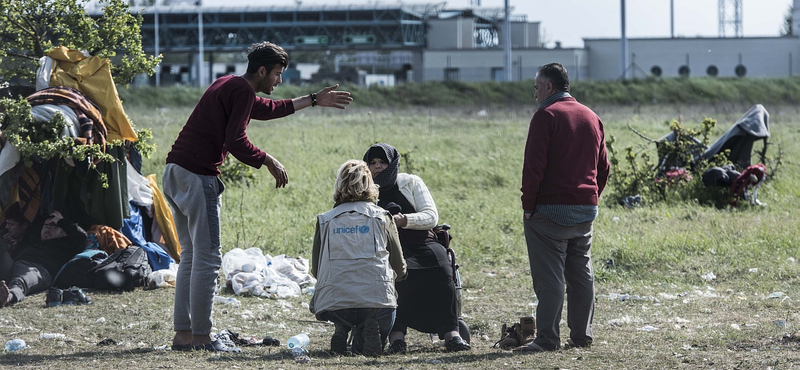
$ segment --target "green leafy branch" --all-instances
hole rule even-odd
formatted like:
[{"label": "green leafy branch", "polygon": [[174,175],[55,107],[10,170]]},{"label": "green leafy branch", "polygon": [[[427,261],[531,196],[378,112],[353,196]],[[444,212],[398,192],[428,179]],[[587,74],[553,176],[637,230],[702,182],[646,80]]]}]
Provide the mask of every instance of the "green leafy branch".
[{"label": "green leafy branch", "polygon": [[[62,130],[70,125],[61,114],[56,114],[50,122],[36,121],[30,112],[32,108],[29,102],[23,98],[15,99],[3,98],[0,102],[0,122],[2,122],[2,133],[17,149],[26,166],[30,166],[34,160],[42,161],[54,158],[61,158],[82,161],[89,159],[89,168],[96,171],[96,165],[102,161],[112,163],[118,160],[113,156],[106,153],[106,147],[121,146],[125,144],[121,139],[107,142],[105,148],[102,144],[77,145],[72,137],[62,137]],[[130,144],[139,151],[143,157],[149,158],[156,148],[151,142],[153,138],[152,131],[148,129],[135,130],[139,140]],[[100,179],[104,188],[108,187],[107,175],[100,173]]]},{"label": "green leafy branch", "polygon": [[219,168],[222,181],[226,183],[244,183],[248,188],[251,182],[255,182],[256,178],[254,168],[239,161],[229,155]]}]

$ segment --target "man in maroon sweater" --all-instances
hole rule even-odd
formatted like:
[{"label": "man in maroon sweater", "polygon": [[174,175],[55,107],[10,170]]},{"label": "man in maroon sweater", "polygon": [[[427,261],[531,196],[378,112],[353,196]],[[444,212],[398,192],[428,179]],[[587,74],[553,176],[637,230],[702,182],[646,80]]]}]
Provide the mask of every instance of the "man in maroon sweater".
[{"label": "man in maroon sweater", "polygon": [[592,343],[592,322],[594,306],[594,287],[591,257],[592,227],[598,212],[598,199],[606,184],[609,173],[609,163],[606,154],[603,123],[593,111],[576,101],[569,93],[569,81],[566,69],[561,64],[553,63],[540,68],[535,79],[535,98],[539,106],[530,123],[525,152],[522,180],[522,204],[524,212],[524,228],[534,289],[539,302],[536,313],[537,333],[535,340],[529,344],[514,349],[521,352],[536,352],[554,350],[561,348],[559,327],[564,299],[564,288],[566,283],[568,309],[567,322],[570,329],[570,336],[565,346],[584,347]]},{"label": "man in maroon sweater", "polygon": [[276,188],[283,188],[288,182],[286,171],[278,160],[251,144],[245,131],[251,119],[266,120],[287,116],[300,109],[317,106],[343,109],[352,101],[349,92],[337,91],[338,85],[327,87],[315,93],[293,99],[271,100],[256,96],[258,92],[269,95],[282,80],[281,76],[288,64],[288,55],[283,48],[268,42],[253,44],[248,55],[248,68],[243,76],[224,76],[212,83],[203,95],[181,131],[167,157],[163,181],[164,194],[172,209],[182,251],[177,275],[174,308],[174,334],[172,349],[185,351],[195,349],[222,352],[240,352],[239,348],[229,347],[211,336],[212,321],[211,314],[214,293],[221,263],[220,220],[221,195],[225,186],[219,178],[219,167],[229,152],[241,162],[256,168],[265,165],[276,181]]}]

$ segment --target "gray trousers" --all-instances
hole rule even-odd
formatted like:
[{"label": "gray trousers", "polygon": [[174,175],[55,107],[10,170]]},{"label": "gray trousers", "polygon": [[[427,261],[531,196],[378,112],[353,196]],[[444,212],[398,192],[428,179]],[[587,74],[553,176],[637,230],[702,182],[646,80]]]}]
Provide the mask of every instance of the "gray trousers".
[{"label": "gray trousers", "polygon": [[528,219],[523,220],[534,290],[539,302],[536,313],[537,334],[535,343],[546,349],[556,349],[560,347],[560,333],[559,326],[564,302],[565,284],[567,299],[567,323],[570,330],[570,338],[575,345],[586,345],[592,342],[592,323],[594,307],[594,283],[590,249],[592,241],[592,222],[567,227],[555,223],[537,211]]},{"label": "gray trousers", "polygon": [[27,296],[46,290],[52,285],[52,278],[49,272],[40,264],[28,261],[18,260],[13,262],[10,275],[7,284],[10,291],[11,299],[9,303],[13,304],[23,300]]},{"label": "gray trousers", "polygon": [[175,331],[191,331],[193,335],[209,335],[213,325],[211,316],[214,296],[222,260],[220,240],[220,219],[221,195],[224,190],[224,185],[218,177],[212,176],[197,175],[175,164],[170,163],[166,166],[162,182],[163,192],[173,211],[173,217],[181,248],[181,258],[178,269],[176,281],[173,324]]}]

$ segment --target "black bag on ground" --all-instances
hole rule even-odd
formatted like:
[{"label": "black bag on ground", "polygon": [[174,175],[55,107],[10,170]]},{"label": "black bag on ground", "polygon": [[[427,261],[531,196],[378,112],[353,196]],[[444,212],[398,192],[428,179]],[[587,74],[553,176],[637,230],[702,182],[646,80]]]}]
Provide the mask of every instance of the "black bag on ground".
[{"label": "black bag on ground", "polygon": [[84,288],[91,288],[91,284],[89,272],[95,267],[99,266],[108,256],[105,252],[97,250],[86,250],[76,256],[62,267],[54,279],[52,286],[63,289],[67,289],[73,286]]},{"label": "black bag on ground", "polygon": [[101,290],[132,291],[135,287],[147,285],[147,279],[152,270],[148,261],[146,252],[143,248],[133,245],[127,248],[118,250],[111,254],[99,265],[93,268],[88,271],[90,286],[95,289]]}]

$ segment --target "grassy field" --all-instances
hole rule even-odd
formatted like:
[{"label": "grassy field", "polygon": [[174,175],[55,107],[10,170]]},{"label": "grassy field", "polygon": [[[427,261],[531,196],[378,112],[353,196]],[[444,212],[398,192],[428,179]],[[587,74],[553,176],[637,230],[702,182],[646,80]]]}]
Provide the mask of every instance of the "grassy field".
[{"label": "grassy field", "polygon": [[[280,160],[288,170],[288,188],[276,190],[267,170],[257,171],[258,181],[247,186],[230,183],[223,197],[223,249],[258,247],[272,255],[310,256],[315,215],[330,209],[335,170],[347,159],[360,158],[371,143],[381,141],[395,145],[404,157],[400,170],[420,175],[431,190],[440,212],[440,222],[450,223],[464,282],[463,311],[472,333],[472,352],[446,354],[426,334],[414,333],[408,337],[410,353],[371,359],[360,357],[330,357],[326,351],[333,326],[316,322],[306,308],[309,297],[280,300],[240,296],[241,307],[215,305],[215,330],[230,329],[248,336],[278,338],[281,342],[301,331],[311,336],[310,363],[298,363],[281,347],[250,347],[240,356],[221,356],[205,353],[176,353],[163,349],[172,339],[171,308],[173,291],[165,289],[118,294],[93,293],[94,306],[45,308],[42,294],[0,311],[0,340],[23,338],[32,348],[0,356],[3,368],[191,368],[202,367],[306,369],[330,368],[455,369],[538,368],[561,369],[696,369],[775,369],[800,368],[799,299],[799,202],[800,113],[795,106],[770,106],[771,149],[781,148],[784,164],[777,177],[761,188],[759,197],[768,207],[744,207],[732,212],[682,202],[629,210],[604,201],[595,225],[594,262],[597,284],[594,347],[533,355],[517,355],[491,347],[499,337],[500,325],[534,313],[535,305],[523,236],[519,192],[523,146],[533,106],[514,110],[485,107],[390,109],[359,108],[358,102],[346,111],[307,109],[289,117],[269,122],[252,122],[248,134],[254,143]],[[730,104],[710,106],[661,105],[644,107],[593,106],[606,124],[606,135],[616,135],[619,149],[629,144],[646,151],[648,144],[626,129],[628,124],[655,138],[669,132],[664,122],[681,117],[687,124],[699,124],[706,115],[719,120],[713,138],[717,139],[749,106]],[[190,108],[136,108],[127,111],[138,127],[152,128],[159,151],[144,163],[143,172],[161,174],[171,144],[189,114]],[[39,340],[40,333],[64,333],[67,339]],[[118,342],[115,346],[97,346],[106,337]],[[569,329],[562,324],[562,340]]]}]

